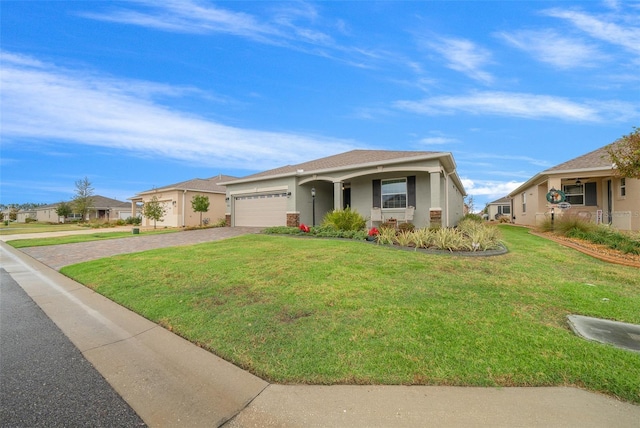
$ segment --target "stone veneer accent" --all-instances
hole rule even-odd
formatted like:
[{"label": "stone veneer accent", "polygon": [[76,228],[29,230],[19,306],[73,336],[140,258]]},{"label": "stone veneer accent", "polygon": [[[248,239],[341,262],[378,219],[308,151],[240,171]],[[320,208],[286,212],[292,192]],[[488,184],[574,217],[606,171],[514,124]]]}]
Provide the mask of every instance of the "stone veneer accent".
[{"label": "stone veneer accent", "polygon": [[299,222],[299,218],[300,214],[296,212],[297,213],[287,213],[287,227],[299,227],[300,223]]},{"label": "stone veneer accent", "polygon": [[440,210],[430,210],[430,226],[434,227],[437,226],[441,226],[442,224],[442,211]]},{"label": "stone veneer accent", "polygon": [[231,214],[225,214],[225,226],[227,227],[231,227]]}]

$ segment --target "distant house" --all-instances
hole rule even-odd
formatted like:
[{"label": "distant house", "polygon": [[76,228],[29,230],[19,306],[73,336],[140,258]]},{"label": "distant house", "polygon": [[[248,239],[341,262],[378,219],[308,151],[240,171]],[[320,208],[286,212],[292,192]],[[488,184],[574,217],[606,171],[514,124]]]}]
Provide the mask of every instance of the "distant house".
[{"label": "distant house", "polygon": [[[86,220],[95,220],[114,221],[120,219],[125,219],[131,216],[131,206],[129,203],[98,195],[91,196],[93,201],[92,207],[87,214]],[[71,220],[80,220],[80,214],[73,213],[65,219],[59,217],[56,211],[60,203],[38,206],[34,209],[23,211],[19,211],[17,215],[17,222],[26,222],[28,217],[40,222],[53,223],[58,223]],[[72,205],[72,200],[66,202]]]},{"label": "distant house", "polygon": [[31,219],[36,220],[36,217],[37,218],[35,209],[30,209],[28,210],[19,210],[16,214],[16,220],[14,220],[18,223],[26,223],[27,219]]},{"label": "distant house", "polygon": [[[154,195],[166,211],[162,221],[155,222],[157,226],[168,227],[183,227],[198,226],[200,222],[200,213],[193,211],[191,202],[194,196],[199,195],[207,196],[209,200],[209,210],[201,215],[204,220],[215,222],[225,219],[225,195],[226,189],[220,182],[237,179],[233,176],[219,175],[206,179],[194,179],[142,192],[131,198],[130,208],[134,216],[142,216],[142,205],[151,201]],[[143,226],[153,226],[154,221],[143,217]]]},{"label": "distant house", "polygon": [[454,226],[463,215],[465,191],[457,173],[453,156],[447,152],[354,150],[348,152],[310,161],[295,165],[289,165],[226,182],[226,219],[229,226],[292,226],[320,224],[325,214],[335,209],[352,208],[369,220],[369,224],[378,225],[385,221],[410,222],[419,227],[438,225]]},{"label": "distant house", "polygon": [[[596,223],[609,224],[620,230],[640,230],[640,180],[618,177],[604,146],[601,148],[538,173],[508,195],[511,201],[513,220],[518,224],[533,226],[550,217],[552,210],[556,216],[575,215]],[[564,203],[551,203],[556,201],[550,194],[559,199],[564,198]]]},{"label": "distant house", "polygon": [[506,196],[487,204],[487,214],[489,220],[496,220],[502,217],[507,217],[511,220],[511,199]]}]

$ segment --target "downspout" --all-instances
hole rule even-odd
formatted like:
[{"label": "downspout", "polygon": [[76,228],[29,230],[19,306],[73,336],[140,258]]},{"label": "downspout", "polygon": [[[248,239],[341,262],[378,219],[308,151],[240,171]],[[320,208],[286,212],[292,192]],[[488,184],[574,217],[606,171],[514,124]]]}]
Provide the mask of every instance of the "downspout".
[{"label": "downspout", "polygon": [[182,211],[182,226],[184,229],[185,225],[185,212],[186,194],[187,190],[185,189],[183,192]]},{"label": "downspout", "polygon": [[445,227],[449,227],[450,223],[449,218],[449,176],[456,172],[455,171],[455,170],[445,175],[445,200],[446,216]]}]

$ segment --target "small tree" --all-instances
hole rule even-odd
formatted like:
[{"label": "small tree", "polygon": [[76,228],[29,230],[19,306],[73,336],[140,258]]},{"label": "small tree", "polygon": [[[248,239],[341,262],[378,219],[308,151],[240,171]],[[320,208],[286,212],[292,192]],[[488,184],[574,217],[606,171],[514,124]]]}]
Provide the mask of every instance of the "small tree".
[{"label": "small tree", "polygon": [[72,204],[74,209],[77,213],[81,214],[81,222],[85,220],[88,212],[94,207],[93,194],[94,189],[91,187],[91,183],[86,176],[84,179],[78,180],[75,182],[76,190],[76,195],[73,200]]},{"label": "small tree", "polygon": [[158,200],[157,196],[153,196],[151,200],[143,204],[142,212],[144,216],[154,221],[154,230],[156,227],[156,221],[163,221],[163,217],[166,212],[165,208]]},{"label": "small tree", "polygon": [[629,134],[624,136],[617,141],[606,148],[612,162],[617,170],[619,176],[629,178],[636,178],[640,179],[640,128],[634,127],[634,131]]},{"label": "small tree", "polygon": [[71,215],[73,211],[72,205],[68,203],[63,201],[64,202],[60,202],[58,206],[55,210],[56,214],[64,219],[65,219]]},{"label": "small tree", "polygon": [[208,211],[210,203],[208,196],[200,195],[196,195],[192,198],[191,202],[193,210],[200,213],[200,226],[202,226],[202,213]]}]

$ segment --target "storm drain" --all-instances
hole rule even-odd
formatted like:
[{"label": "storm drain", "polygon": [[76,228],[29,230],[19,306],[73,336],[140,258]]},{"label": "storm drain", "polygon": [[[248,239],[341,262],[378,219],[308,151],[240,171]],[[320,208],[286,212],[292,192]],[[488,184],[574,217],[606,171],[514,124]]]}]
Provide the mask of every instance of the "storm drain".
[{"label": "storm drain", "polygon": [[577,315],[568,315],[569,325],[575,334],[585,339],[613,345],[619,348],[625,349],[640,353],[640,325],[631,324],[589,317]]}]

